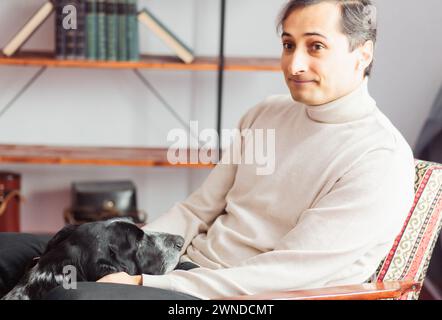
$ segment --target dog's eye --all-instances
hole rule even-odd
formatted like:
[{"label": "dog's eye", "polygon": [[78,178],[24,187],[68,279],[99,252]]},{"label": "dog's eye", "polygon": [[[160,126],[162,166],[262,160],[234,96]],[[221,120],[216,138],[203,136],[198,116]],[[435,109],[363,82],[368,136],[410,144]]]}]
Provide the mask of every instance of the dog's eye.
[{"label": "dog's eye", "polygon": [[111,245],[112,246],[109,246],[110,257],[113,259],[116,259],[117,256],[116,251],[116,247]]}]

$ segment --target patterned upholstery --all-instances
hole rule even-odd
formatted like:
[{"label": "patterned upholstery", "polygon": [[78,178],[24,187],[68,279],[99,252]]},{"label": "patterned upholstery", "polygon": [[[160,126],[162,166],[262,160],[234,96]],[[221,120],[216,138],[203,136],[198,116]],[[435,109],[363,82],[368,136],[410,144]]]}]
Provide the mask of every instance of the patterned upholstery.
[{"label": "patterned upholstery", "polygon": [[[376,274],[378,282],[402,280],[413,280],[423,283],[428,267],[433,250],[438,238],[442,223],[442,164],[432,163],[419,160],[416,160],[415,197],[414,203],[408,216],[401,232],[397,237],[393,247],[388,255],[380,265]],[[417,300],[419,296],[420,292],[407,294],[403,299],[410,300]]]}]

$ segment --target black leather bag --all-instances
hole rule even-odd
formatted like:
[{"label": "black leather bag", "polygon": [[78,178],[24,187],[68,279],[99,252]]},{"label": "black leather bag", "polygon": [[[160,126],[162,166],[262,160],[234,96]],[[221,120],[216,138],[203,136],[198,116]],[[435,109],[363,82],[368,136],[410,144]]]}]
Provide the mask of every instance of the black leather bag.
[{"label": "black leather bag", "polygon": [[133,181],[100,181],[78,182],[73,182],[71,189],[71,207],[65,210],[64,215],[65,222],[69,224],[79,224],[94,221],[105,220],[116,217],[126,217],[131,219],[136,223],[145,223],[147,220],[147,214],[143,211],[137,209],[136,188]]}]

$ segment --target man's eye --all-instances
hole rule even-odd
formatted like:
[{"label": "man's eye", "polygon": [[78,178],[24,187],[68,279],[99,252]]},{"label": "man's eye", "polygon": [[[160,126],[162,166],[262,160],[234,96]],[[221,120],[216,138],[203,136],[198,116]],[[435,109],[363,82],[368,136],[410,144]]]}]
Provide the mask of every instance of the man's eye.
[{"label": "man's eye", "polygon": [[284,44],[283,42],[283,46],[284,50],[292,50],[294,46],[290,43],[285,42]]},{"label": "man's eye", "polygon": [[312,46],[313,50],[315,51],[319,51],[326,48],[325,47],[325,46],[320,43],[314,43]]}]

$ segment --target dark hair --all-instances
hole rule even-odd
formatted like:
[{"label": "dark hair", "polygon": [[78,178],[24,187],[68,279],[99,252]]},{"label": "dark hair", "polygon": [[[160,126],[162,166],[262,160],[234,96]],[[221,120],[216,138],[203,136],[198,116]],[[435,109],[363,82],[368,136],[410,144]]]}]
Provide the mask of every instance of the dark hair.
[{"label": "dark hair", "polygon": [[[290,14],[297,9],[324,2],[334,2],[340,5],[342,19],[341,23],[342,31],[347,37],[349,41],[349,47],[350,51],[355,50],[358,46],[363,45],[367,40],[372,40],[374,44],[376,43],[377,33],[376,7],[373,5],[371,0],[290,0],[283,8],[278,18],[277,25],[278,31],[280,31],[283,24]],[[365,69],[365,76],[370,76],[373,64],[373,62]]]}]

